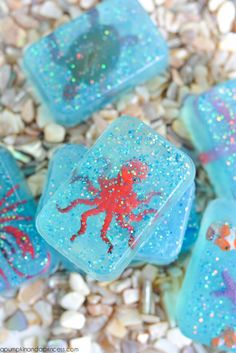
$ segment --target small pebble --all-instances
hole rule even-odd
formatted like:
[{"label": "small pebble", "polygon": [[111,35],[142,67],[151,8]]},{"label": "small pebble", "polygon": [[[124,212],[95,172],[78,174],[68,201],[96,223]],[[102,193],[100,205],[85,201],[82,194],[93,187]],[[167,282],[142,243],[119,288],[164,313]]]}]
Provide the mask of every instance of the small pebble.
[{"label": "small pebble", "polygon": [[62,15],[63,14],[60,8],[61,7],[58,7],[56,3],[52,1],[45,1],[40,8],[39,13],[42,16],[51,19],[60,19],[60,18]]},{"label": "small pebble", "polygon": [[85,296],[81,294],[78,292],[70,292],[66,294],[66,295],[62,297],[60,301],[60,305],[65,309],[70,310],[77,310],[81,307],[85,300]]},{"label": "small pebble", "polygon": [[48,124],[44,127],[44,136],[46,141],[53,143],[58,143],[63,142],[63,141],[65,137],[66,131],[64,127],[60,125],[52,123]]},{"label": "small pebble", "polygon": [[72,310],[67,310],[69,311],[65,311],[61,316],[60,321],[61,326],[65,328],[69,328],[79,330],[83,328],[85,324],[85,316],[82,314]]},{"label": "small pebble", "polygon": [[230,32],[231,28],[232,28],[233,22],[235,18],[235,13],[236,11],[234,3],[230,1],[225,1],[219,8],[217,12],[217,18],[216,16],[218,26],[221,33],[225,33]]},{"label": "small pebble", "polygon": [[80,0],[80,4],[81,8],[85,10],[89,9],[93,6],[95,5],[95,0]]},{"label": "small pebble", "polygon": [[186,337],[180,332],[179,328],[173,328],[169,330],[167,334],[167,339],[174,344],[180,349],[182,349],[186,346],[190,345],[192,341],[192,340]]},{"label": "small pebble", "polygon": [[34,104],[32,99],[27,99],[22,108],[21,113],[22,119],[27,123],[32,123],[34,121],[35,113]]},{"label": "small pebble", "polygon": [[47,347],[52,348],[59,348],[60,350],[63,349],[67,349],[68,347],[68,345],[66,341],[61,339],[55,339],[57,340],[52,340],[48,341],[47,346]]},{"label": "small pebble", "polygon": [[95,316],[99,316],[104,315],[108,317],[112,314],[113,310],[113,308],[111,306],[103,304],[97,304],[93,305],[89,305],[88,304],[87,309],[90,315]]},{"label": "small pebble", "polygon": [[163,339],[158,340],[153,346],[155,347],[153,348],[159,349],[161,352],[166,353],[179,353],[179,350],[177,346],[176,346],[172,343],[166,339],[163,338]]},{"label": "small pebble", "polygon": [[70,340],[70,348],[75,348],[79,349],[80,352],[85,353],[93,353],[92,350],[92,344],[91,337],[89,336],[85,336],[83,337],[77,338]]},{"label": "small pebble", "polygon": [[9,111],[9,110],[5,110],[2,112],[0,112],[0,137],[3,136],[1,137],[7,136],[13,134],[18,134],[22,132],[23,132],[24,126],[24,124],[19,114],[15,114]]},{"label": "small pebble", "polygon": [[43,326],[46,327],[50,326],[52,324],[53,320],[52,306],[47,302],[45,300],[41,300],[36,303],[35,302],[34,308],[41,318]]},{"label": "small pebble", "polygon": [[82,276],[78,273],[71,273],[69,279],[69,284],[71,289],[81,294],[82,295],[86,296],[90,294],[90,290],[88,286],[85,282]]},{"label": "small pebble", "polygon": [[19,309],[12,314],[14,315],[12,315],[6,319],[4,324],[5,328],[6,328],[11,331],[23,331],[27,329],[28,327],[28,323],[26,317],[23,312]]},{"label": "small pebble", "polygon": [[36,348],[38,344],[38,337],[36,336],[32,336],[24,338],[22,340],[22,345],[24,348],[28,348],[33,349],[31,348]]},{"label": "small pebble", "polygon": [[123,338],[126,336],[128,331],[127,330],[123,323],[119,320],[115,318],[111,320],[106,327],[107,332],[114,336],[114,337],[122,339]]},{"label": "small pebble", "polygon": [[123,293],[123,297],[124,303],[128,305],[133,304],[139,301],[139,290],[137,289],[126,289]]},{"label": "small pebble", "polygon": [[15,23],[11,17],[7,17],[4,19],[0,20],[0,39],[8,45],[11,45],[18,48],[22,48],[25,45],[27,37],[27,32]]},{"label": "small pebble", "polygon": [[38,280],[38,281],[21,286],[20,291],[19,289],[18,300],[21,302],[30,305],[34,304],[34,303],[42,297],[44,291],[45,285],[43,281],[42,280]]},{"label": "small pebble", "polygon": [[150,13],[154,11],[155,7],[153,0],[139,0],[140,4],[143,6],[146,11]]}]

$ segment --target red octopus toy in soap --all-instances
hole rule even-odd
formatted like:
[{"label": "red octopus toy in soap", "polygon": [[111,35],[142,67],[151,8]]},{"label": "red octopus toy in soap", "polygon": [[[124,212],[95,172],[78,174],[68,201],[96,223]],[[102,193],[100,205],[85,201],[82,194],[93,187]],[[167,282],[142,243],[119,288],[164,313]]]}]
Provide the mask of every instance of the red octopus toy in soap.
[{"label": "red octopus toy in soap", "polygon": [[144,219],[149,214],[153,214],[157,212],[155,209],[149,208],[138,214],[133,212],[137,207],[143,204],[148,205],[152,198],[161,194],[160,192],[152,192],[147,195],[145,199],[138,199],[137,194],[134,190],[134,185],[140,183],[147,178],[149,170],[148,166],[143,162],[134,159],[129,161],[122,165],[121,170],[115,178],[100,177],[98,181],[100,188],[94,187],[90,180],[79,176],[75,179],[86,180],[88,191],[94,195],[94,199],[76,199],[70,203],[67,207],[62,208],[57,205],[58,212],[65,213],[70,211],[75,207],[80,204],[86,205],[94,207],[84,212],[81,216],[81,226],[77,234],[71,235],[71,241],[73,241],[79,236],[83,235],[86,231],[88,218],[101,213],[105,213],[105,219],[101,231],[101,237],[103,241],[109,245],[108,252],[112,254],[113,246],[107,235],[112,220],[115,219],[120,227],[129,231],[129,237],[128,244],[132,249],[135,245],[134,228],[131,222],[138,222]]}]

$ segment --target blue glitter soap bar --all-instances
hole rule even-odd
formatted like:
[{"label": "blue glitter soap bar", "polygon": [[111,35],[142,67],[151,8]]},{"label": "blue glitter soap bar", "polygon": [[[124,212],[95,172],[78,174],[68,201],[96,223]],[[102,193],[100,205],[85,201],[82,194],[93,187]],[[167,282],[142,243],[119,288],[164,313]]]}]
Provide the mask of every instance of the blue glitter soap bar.
[{"label": "blue glitter soap bar", "polygon": [[200,159],[207,171],[218,196],[232,198],[236,198],[236,80],[232,80],[214,87],[209,91],[198,96],[189,96],[186,100],[182,110],[182,117],[192,137],[195,146],[200,154]]},{"label": "blue glitter soap bar", "polygon": [[[162,221],[156,228],[149,241],[145,242],[144,244],[137,254],[135,260],[139,262],[147,262],[161,265],[170,263],[175,261],[180,251],[188,220],[189,213],[191,206],[195,188],[193,184],[184,195],[171,210],[168,214],[164,216]],[[63,180],[66,180],[72,173],[76,166],[84,156],[84,155],[87,150],[84,146],[68,144],[58,149],[50,162],[47,183],[39,204],[38,210],[39,212],[42,208],[60,186]],[[68,268],[68,261],[62,261],[67,270],[72,268],[71,263]]]},{"label": "blue glitter soap bar", "polygon": [[111,280],[118,276],[131,261],[140,247],[153,232],[161,218],[183,195],[193,182],[194,174],[194,167],[190,158],[163,139],[153,130],[137,119],[129,117],[123,117],[116,120],[98,140],[96,144],[88,151],[69,180],[60,187],[38,215],[37,220],[37,226],[40,233],[47,241],[72,262],[87,273],[97,279],[104,280]]},{"label": "blue glitter soap bar", "polygon": [[30,79],[37,88],[43,100],[47,105],[56,121],[67,126],[72,126],[88,118],[92,113],[113,100],[121,93],[130,89],[136,85],[155,76],[166,68],[168,59],[168,51],[165,41],[137,0],[106,0],[95,8],[71,22],[60,27],[56,31],[42,39],[28,48],[24,57],[24,67]]},{"label": "blue glitter soap bar", "polygon": [[210,203],[203,217],[199,237],[192,256],[183,285],[178,303],[177,316],[179,325],[183,333],[194,340],[221,350],[227,350],[236,352],[236,274],[235,270],[236,262],[236,220],[235,216],[236,202],[222,199],[218,199]]},{"label": "blue glitter soap bar", "polygon": [[[81,161],[87,150],[85,146],[73,144],[67,144],[57,149],[53,155],[50,161],[48,168],[48,174],[46,179],[46,183],[41,197],[38,204],[37,213],[38,214],[44,206],[50,199],[55,192],[64,181],[68,179],[80,160]],[[80,270],[65,257],[57,253],[60,261],[67,270],[72,271],[77,271]]]},{"label": "blue glitter soap bar", "polygon": [[44,274],[55,268],[56,264],[52,257],[44,240],[37,233],[34,223],[34,219],[36,208],[34,201],[27,187],[24,179],[14,159],[6,149],[0,147],[0,291],[18,286],[27,279],[32,279]]}]

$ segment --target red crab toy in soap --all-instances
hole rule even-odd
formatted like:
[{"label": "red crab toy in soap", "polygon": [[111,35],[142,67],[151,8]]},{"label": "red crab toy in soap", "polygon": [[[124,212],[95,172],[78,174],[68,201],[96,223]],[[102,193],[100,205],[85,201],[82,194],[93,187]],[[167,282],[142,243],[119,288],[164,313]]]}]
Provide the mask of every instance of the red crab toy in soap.
[{"label": "red crab toy in soap", "polygon": [[[0,199],[0,252],[7,263],[14,272],[20,277],[28,279],[34,277],[34,275],[28,275],[19,270],[14,264],[15,256],[19,256],[16,253],[16,246],[20,251],[23,259],[29,254],[32,259],[36,258],[35,257],[35,253],[33,245],[30,240],[29,236],[24,232],[17,227],[17,222],[22,221],[30,221],[33,219],[31,217],[20,215],[16,213],[17,208],[25,204],[26,204],[27,200],[23,200],[12,203],[9,202],[9,198],[14,194],[17,189],[19,189],[19,185],[15,185],[10,189],[2,199]],[[0,276],[2,277],[7,288],[9,287],[9,282],[4,270],[0,267]],[[45,267],[40,273],[45,272],[50,263],[50,255],[48,252],[48,263]],[[11,225],[12,222],[15,225]]]},{"label": "red crab toy in soap", "polygon": [[134,247],[135,238],[134,237],[134,228],[129,222],[138,222],[144,219],[145,216],[152,213],[156,213],[156,210],[152,209],[147,209],[137,215],[132,212],[141,204],[148,204],[153,196],[162,194],[159,192],[150,192],[145,199],[141,200],[138,199],[137,194],[133,189],[134,185],[146,179],[148,174],[149,169],[146,164],[138,160],[131,160],[124,164],[116,177],[111,179],[103,178],[99,178],[98,181],[100,189],[93,186],[90,180],[78,176],[72,180],[85,180],[89,191],[96,197],[92,200],[86,199],[77,199],[71,202],[67,207],[63,208],[57,207],[58,211],[65,214],[78,205],[82,204],[95,207],[88,210],[81,215],[81,226],[78,232],[71,237],[71,241],[74,241],[77,237],[82,235],[86,232],[87,226],[87,221],[89,217],[94,216],[100,213],[106,213],[105,218],[101,232],[101,237],[103,241],[109,245],[108,253],[112,253],[113,246],[107,235],[108,229],[114,217],[120,227],[129,231],[129,239],[128,243],[130,247]]}]

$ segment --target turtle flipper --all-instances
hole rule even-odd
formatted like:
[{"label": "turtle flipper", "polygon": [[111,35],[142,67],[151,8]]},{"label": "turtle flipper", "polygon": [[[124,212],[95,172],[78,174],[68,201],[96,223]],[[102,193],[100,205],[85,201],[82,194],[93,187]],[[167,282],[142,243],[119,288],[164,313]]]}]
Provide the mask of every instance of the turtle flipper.
[{"label": "turtle flipper", "polygon": [[134,35],[129,35],[125,36],[121,38],[120,39],[120,44],[123,45],[136,45],[138,42],[138,37]]},{"label": "turtle flipper", "polygon": [[91,10],[87,12],[87,16],[89,17],[89,20],[91,27],[98,24],[99,20],[99,13],[97,9],[95,8],[91,9]]},{"label": "turtle flipper", "polygon": [[63,59],[62,61],[63,56],[61,54],[55,33],[52,33],[47,37],[48,41],[48,48],[50,52],[52,58],[58,65],[62,65],[63,63]]}]

